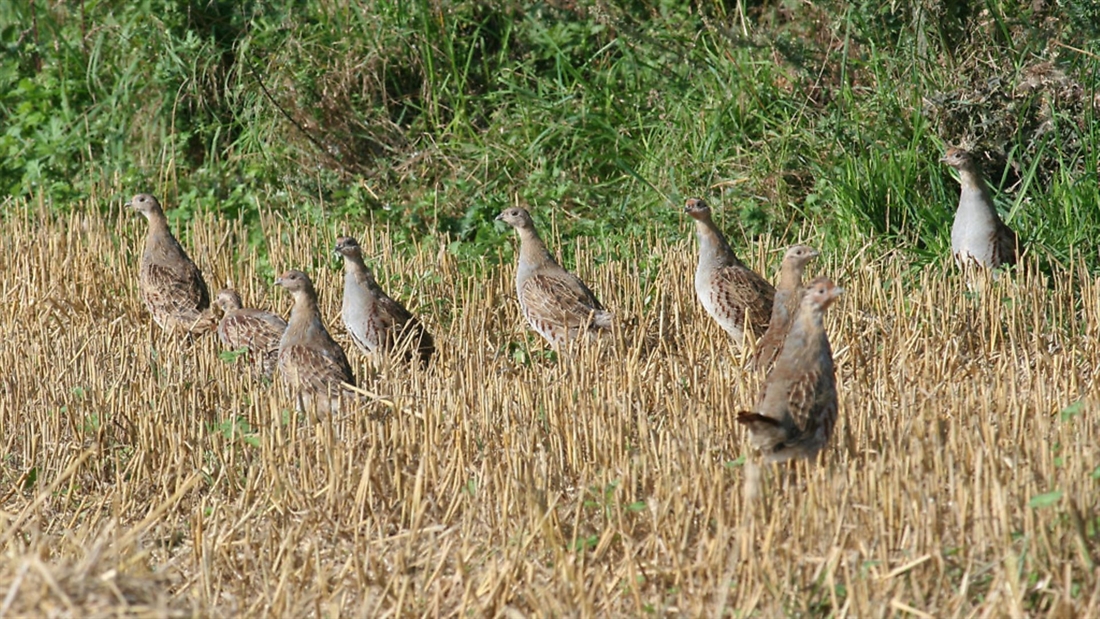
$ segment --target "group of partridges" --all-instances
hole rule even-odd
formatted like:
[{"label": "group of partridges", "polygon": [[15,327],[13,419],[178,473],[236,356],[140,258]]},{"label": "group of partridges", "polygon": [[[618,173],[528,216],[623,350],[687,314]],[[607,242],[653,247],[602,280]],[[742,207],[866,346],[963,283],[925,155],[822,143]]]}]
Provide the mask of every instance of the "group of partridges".
[{"label": "group of partridges", "polygon": [[[819,253],[801,244],[785,251],[777,289],[739,260],[712,219],[710,209],[702,199],[688,199],[685,210],[695,221],[700,253],[694,284],[701,304],[739,346],[747,335],[757,341],[755,366],[768,374],[754,411],[737,414],[767,462],[814,457],[827,443],[837,420],[837,399],[833,358],[823,323],[823,311],[844,291],[824,276],[802,285],[803,267]],[[255,373],[272,378],[276,368],[299,409],[325,413],[336,411],[344,400],[356,397],[354,376],[345,353],[324,327],[312,281],[303,271],[289,270],[275,281],[294,297],[289,322],[270,312],[242,307],[240,296],[231,289],[220,290],[215,301],[224,312],[220,321],[211,310],[208,290],[200,272],[171,233],[159,202],[152,195],[138,194],[127,205],[144,215],[150,224],[140,267],[140,289],[145,305],[161,328],[196,335],[217,328],[221,340],[230,349],[248,349]],[[613,316],[578,277],[560,267],[544,245],[527,210],[509,207],[496,217],[516,229],[519,239],[516,291],[525,319],[554,347],[563,351],[613,330]],[[341,236],[334,245],[345,265],[342,317],[349,334],[361,352],[396,356],[428,366],[436,348],[432,336],[405,307],[384,293],[365,263],[357,240]],[[959,171],[962,190],[951,235],[953,252],[960,264],[991,268],[1016,262],[1017,236],[999,219],[982,176],[969,153],[953,147],[942,160]]]}]

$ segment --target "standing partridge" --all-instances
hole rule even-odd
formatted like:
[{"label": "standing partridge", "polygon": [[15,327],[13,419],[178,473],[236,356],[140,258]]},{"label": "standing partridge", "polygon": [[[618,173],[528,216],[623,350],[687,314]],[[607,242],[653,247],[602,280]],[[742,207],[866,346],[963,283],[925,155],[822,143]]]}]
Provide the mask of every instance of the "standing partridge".
[{"label": "standing partridge", "polygon": [[702,199],[693,198],[686,201],[685,211],[696,221],[696,232],[699,244],[699,259],[695,275],[695,286],[698,298],[706,310],[731,337],[740,345],[743,341],[746,320],[754,338],[763,335],[772,311],[775,289],[763,278],[740,261],[712,220],[710,207]]},{"label": "standing partridge", "polygon": [[612,314],[605,309],[581,280],[558,265],[537,233],[529,213],[522,208],[514,207],[502,211],[496,219],[503,221],[516,229],[520,243],[516,279],[516,290],[523,314],[533,329],[541,335],[555,348],[560,348],[586,335],[597,336],[612,330]]},{"label": "standing partridge", "polygon": [[342,306],[342,317],[345,325],[354,342],[364,353],[404,351],[404,358],[409,361],[415,353],[422,364],[427,364],[435,351],[434,339],[418,320],[401,304],[387,295],[378,284],[370,269],[364,263],[361,247],[353,237],[339,237],[334,250],[343,257],[345,265],[345,279]]},{"label": "standing partridge", "polygon": [[217,321],[210,309],[209,293],[201,273],[170,231],[167,220],[160,204],[154,196],[147,194],[137,194],[125,205],[140,213],[147,219],[148,227],[144,250],[141,258],[139,276],[139,287],[144,302],[153,319],[161,328],[171,331],[182,331],[196,336],[216,328]]},{"label": "standing partridge", "polygon": [[823,311],[844,291],[826,278],[820,277],[812,281],[803,293],[800,306],[775,365],[768,375],[755,412],[740,412],[736,420],[748,427],[752,443],[762,451],[766,462],[780,462],[796,457],[813,458],[830,439],[837,417],[837,398],[834,366],[830,347],[823,323]]},{"label": "standing partridge", "polygon": [[811,260],[819,255],[818,251],[805,245],[795,245],[787,249],[781,265],[779,282],[775,295],[768,327],[758,345],[756,368],[765,370],[771,366],[781,349],[790,327],[793,318],[797,312],[803,291],[802,278],[805,265]]},{"label": "standing partridge", "polygon": [[287,327],[279,343],[279,368],[285,384],[295,399],[300,410],[314,408],[319,413],[338,412],[342,397],[345,393],[344,384],[354,385],[355,381],[350,365],[343,350],[332,338],[325,327],[318,308],[317,295],[310,278],[301,271],[289,270],[274,282],[290,292],[294,301]]},{"label": "standing partridge", "polygon": [[224,313],[218,327],[219,337],[226,347],[233,350],[247,348],[257,370],[265,377],[271,378],[278,363],[279,343],[288,323],[278,315],[262,310],[242,307],[242,302],[238,293],[231,289],[221,289],[214,300]]},{"label": "standing partridge", "polygon": [[995,208],[987,185],[973,157],[968,151],[958,148],[949,148],[941,161],[958,171],[961,188],[960,197],[951,232],[952,251],[957,263],[964,268],[971,263],[988,269],[1017,263],[1017,236],[1000,218]]}]

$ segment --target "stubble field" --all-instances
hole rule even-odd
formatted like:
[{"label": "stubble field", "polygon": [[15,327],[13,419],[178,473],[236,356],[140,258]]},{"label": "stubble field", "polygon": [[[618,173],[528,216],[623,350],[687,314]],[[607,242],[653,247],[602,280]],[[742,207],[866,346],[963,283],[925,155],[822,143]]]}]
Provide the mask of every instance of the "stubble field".
[{"label": "stubble field", "polygon": [[[393,247],[384,230],[353,222],[322,227],[268,216],[262,221],[271,265],[262,267],[242,225],[201,217],[187,224],[181,239],[215,291],[231,279],[248,304],[286,314],[290,299],[271,283],[276,272],[299,267],[315,278],[329,328],[348,353],[364,388],[382,397],[319,424],[294,413],[277,386],[260,383],[220,356],[216,336],[178,342],[154,327],[137,294],[137,262],[146,225],[139,216],[89,203],[57,216],[41,205],[9,202],[0,250],[0,616],[603,616],[1072,617],[1098,614],[1097,540],[1100,533],[1100,430],[1096,368],[1100,353],[1100,282],[1072,263],[1051,278],[1019,271],[970,294],[948,262],[918,270],[899,255],[868,246],[822,256],[807,273],[828,275],[848,290],[826,317],[837,362],[841,420],[820,466],[759,467],[735,413],[752,407],[761,381],[693,298],[694,243],[687,220],[680,243],[639,238],[621,260],[582,240],[573,266],[623,325],[618,337],[568,359],[555,359],[518,314],[510,255],[460,263],[445,246]],[[437,338],[440,353],[427,371],[365,358],[352,347],[338,318],[342,275],[330,251],[337,235],[357,235],[383,286],[420,316]],[[716,219],[746,262],[773,280],[781,254],[767,244],[748,246],[717,205]],[[541,230],[552,250],[559,247],[552,229]]]}]

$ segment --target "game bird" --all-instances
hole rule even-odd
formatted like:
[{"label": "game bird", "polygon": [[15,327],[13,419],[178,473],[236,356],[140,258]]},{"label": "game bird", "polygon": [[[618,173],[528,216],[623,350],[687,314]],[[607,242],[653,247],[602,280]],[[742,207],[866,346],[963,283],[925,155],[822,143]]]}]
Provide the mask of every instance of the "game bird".
[{"label": "game bird", "polygon": [[1018,245],[1016,233],[1002,221],[996,210],[987,184],[971,153],[960,148],[949,148],[941,161],[958,171],[961,188],[960,197],[951,232],[952,251],[957,263],[964,268],[975,264],[981,267],[992,268],[1016,264]]},{"label": "game bird", "polygon": [[344,384],[355,386],[355,379],[343,349],[332,338],[325,327],[318,306],[318,298],[313,284],[306,274],[297,270],[289,270],[274,281],[293,296],[293,305],[287,327],[280,340],[278,362],[279,370],[286,387],[295,399],[299,410],[314,410],[321,415],[340,410],[341,401],[350,395]]},{"label": "game bird", "polygon": [[403,305],[386,294],[377,282],[372,272],[364,263],[361,247],[355,238],[339,237],[334,250],[343,257],[345,268],[345,279],[342,304],[342,319],[355,344],[365,353],[388,353],[395,350],[403,351],[405,360],[409,360],[415,354],[422,364],[427,364],[435,351],[434,340],[428,331]]},{"label": "game bird", "polygon": [[278,364],[280,340],[287,326],[287,322],[278,315],[262,310],[243,307],[240,296],[235,290],[226,288],[219,291],[215,299],[216,304],[223,310],[223,316],[218,327],[218,334],[224,345],[231,350],[247,349],[252,362],[258,374],[271,379]]},{"label": "game bird", "polygon": [[834,429],[838,412],[834,362],[823,322],[824,311],[844,291],[827,278],[819,277],[810,282],[803,294],[799,308],[775,365],[766,378],[762,393],[754,412],[740,412],[736,420],[748,428],[752,444],[760,449],[766,462],[780,462],[795,458],[813,458],[827,443]]},{"label": "game bird", "polygon": [[612,328],[612,314],[603,307],[591,291],[581,280],[558,265],[537,233],[529,213],[523,208],[514,207],[503,210],[496,219],[504,222],[516,229],[519,239],[519,255],[516,276],[516,290],[523,314],[533,329],[541,335],[555,348],[560,348],[585,336],[590,337],[610,332]]},{"label": "game bird", "polygon": [[698,298],[709,315],[741,346],[743,341],[746,322],[753,338],[763,335],[772,312],[775,290],[767,281],[739,260],[712,219],[711,210],[704,200],[697,198],[687,199],[685,212],[695,220],[699,249],[699,257],[695,277],[695,287]]},{"label": "game bird", "polygon": [[802,277],[806,263],[820,255],[818,251],[806,245],[794,245],[786,250],[781,266],[779,280],[774,299],[771,316],[767,329],[760,341],[757,349],[756,368],[764,370],[770,368],[778,354],[785,340],[793,318],[797,312],[801,300],[803,289]]},{"label": "game bird", "polygon": [[144,215],[148,223],[148,230],[139,268],[139,288],[143,301],[154,320],[161,328],[174,332],[182,332],[195,336],[214,329],[217,325],[217,319],[211,311],[208,289],[201,273],[170,231],[167,219],[158,200],[150,194],[136,194],[126,206]]}]

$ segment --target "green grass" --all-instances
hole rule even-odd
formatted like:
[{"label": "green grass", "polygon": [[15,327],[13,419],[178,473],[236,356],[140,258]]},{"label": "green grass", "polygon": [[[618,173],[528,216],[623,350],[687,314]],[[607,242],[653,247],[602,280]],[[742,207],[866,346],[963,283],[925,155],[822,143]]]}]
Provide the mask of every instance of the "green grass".
[{"label": "green grass", "polygon": [[294,6],[270,2],[148,2],[141,3],[7,4],[0,8],[0,38],[8,52],[0,61],[0,185],[7,194],[43,198],[57,211],[119,185],[157,193],[182,214],[212,211],[255,224],[259,207],[303,215],[318,223],[344,215],[387,222],[408,241],[443,236],[455,255],[473,257],[503,247],[491,218],[508,204],[524,204],[565,237],[594,236],[619,253],[637,236],[670,239],[686,234],[676,208],[690,195],[709,196],[736,245],[767,234],[784,243],[814,235],[826,251],[872,242],[873,252],[899,246],[925,262],[944,256],[957,186],[937,159],[946,145],[963,144],[983,153],[1003,214],[1051,270],[1065,264],[1100,234],[1096,117],[1099,21],[1091,3],[1070,1],[1037,13],[1030,5],[988,0],[937,12],[920,3],[760,3],[741,9],[717,3],[606,4],[432,3],[348,3],[314,0]]}]

